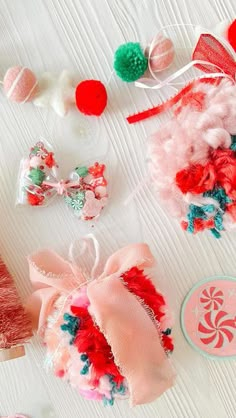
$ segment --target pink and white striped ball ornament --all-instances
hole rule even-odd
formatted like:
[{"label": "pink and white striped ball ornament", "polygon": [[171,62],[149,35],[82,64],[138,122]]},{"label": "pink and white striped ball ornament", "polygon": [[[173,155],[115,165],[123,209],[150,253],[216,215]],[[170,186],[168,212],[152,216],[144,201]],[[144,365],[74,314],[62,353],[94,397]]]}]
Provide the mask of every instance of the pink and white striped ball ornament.
[{"label": "pink and white striped ball ornament", "polygon": [[8,69],[4,77],[3,83],[3,87],[6,95],[9,100],[20,103],[24,103],[32,100],[36,94],[38,90],[38,83],[36,78],[33,72],[29,69],[25,67],[18,66],[12,67]]},{"label": "pink and white striped ball ornament", "polygon": [[168,68],[172,63],[174,59],[175,54],[173,42],[169,38],[165,38],[163,34],[159,34],[156,39],[153,46],[149,52],[149,68],[152,73],[155,73],[160,72]]}]

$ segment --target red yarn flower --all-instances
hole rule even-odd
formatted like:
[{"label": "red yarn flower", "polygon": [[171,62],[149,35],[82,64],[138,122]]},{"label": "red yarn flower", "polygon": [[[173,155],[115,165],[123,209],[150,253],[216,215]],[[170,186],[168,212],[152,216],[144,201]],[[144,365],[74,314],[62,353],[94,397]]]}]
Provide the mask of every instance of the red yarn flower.
[{"label": "red yarn flower", "polygon": [[212,163],[207,163],[206,166],[199,164],[195,164],[185,169],[179,171],[176,175],[176,184],[184,194],[189,192],[195,194],[199,194],[213,189],[215,184],[216,178],[214,167]]},{"label": "red yarn flower", "polygon": [[219,186],[223,187],[225,191],[229,197],[235,199],[236,197],[236,153],[229,149],[218,149],[212,152],[212,161],[214,165],[215,169],[216,176],[216,180]]}]

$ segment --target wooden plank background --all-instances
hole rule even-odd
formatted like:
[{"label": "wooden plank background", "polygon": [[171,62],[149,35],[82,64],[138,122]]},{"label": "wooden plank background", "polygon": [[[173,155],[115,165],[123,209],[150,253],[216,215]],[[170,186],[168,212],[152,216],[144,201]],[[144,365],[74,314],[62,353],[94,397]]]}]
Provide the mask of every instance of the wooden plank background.
[{"label": "wooden plank background", "polygon": [[[179,310],[184,296],[194,283],[207,276],[218,274],[236,275],[236,260],[235,255],[236,233],[226,235],[219,241],[206,234],[193,237],[183,233],[178,224],[159,207],[149,186],[144,184],[135,197],[124,204],[134,188],[146,175],[145,153],[147,135],[156,129],[165,117],[134,126],[128,126],[124,117],[136,110],[145,108],[159,101],[158,92],[147,92],[123,83],[114,76],[108,84],[109,103],[105,114],[98,120],[85,118],[76,111],[61,120],[51,109],[39,109],[30,104],[19,106],[8,101],[0,92],[0,244],[3,257],[15,278],[20,295],[24,298],[31,292],[25,255],[43,247],[50,247],[66,256],[70,242],[89,232],[95,232],[100,242],[104,258],[121,246],[131,242],[142,241],[149,243],[158,263],[157,268],[160,286],[164,288],[169,296],[175,316],[175,350],[173,362],[178,374],[176,386],[151,405],[130,409],[127,401],[117,402],[113,408],[105,407],[99,403],[86,401],[66,384],[45,371],[43,367],[44,350],[37,339],[27,348],[27,357],[0,365],[0,415],[11,414],[16,411],[31,414],[35,418],[48,417],[45,408],[53,408],[56,416],[62,418],[129,417],[148,418],[232,418],[236,416],[236,388],[235,362],[218,362],[205,359],[196,354],[185,342],[179,326]],[[112,71],[113,54],[118,45],[126,41],[140,41],[144,46],[164,24],[191,23],[209,27],[216,25],[222,19],[234,19],[236,14],[236,0],[42,0],[0,0],[0,74],[2,78],[8,67],[19,64],[30,67],[39,76],[44,70],[57,73],[68,68],[77,81],[87,78],[97,78],[107,82]],[[26,154],[29,148],[41,136],[51,142],[57,154],[64,175],[80,162],[93,158],[105,159],[108,165],[111,188],[111,202],[104,214],[93,229],[80,223],[72,216],[59,199],[46,209],[36,210],[15,208],[16,182],[20,158]]]}]

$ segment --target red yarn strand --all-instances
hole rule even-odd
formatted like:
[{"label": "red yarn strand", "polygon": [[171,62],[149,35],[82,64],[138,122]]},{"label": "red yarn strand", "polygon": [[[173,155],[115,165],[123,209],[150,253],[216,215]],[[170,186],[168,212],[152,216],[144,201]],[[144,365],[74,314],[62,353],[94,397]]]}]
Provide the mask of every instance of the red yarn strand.
[{"label": "red yarn strand", "polygon": [[206,78],[198,79],[194,80],[188,84],[188,85],[183,88],[175,95],[170,98],[166,101],[152,108],[138,113],[133,115],[126,118],[129,124],[133,124],[165,112],[170,109],[180,101],[186,94],[192,90],[194,86],[200,82],[208,83],[213,84],[218,84],[220,80],[214,79],[207,77]]}]

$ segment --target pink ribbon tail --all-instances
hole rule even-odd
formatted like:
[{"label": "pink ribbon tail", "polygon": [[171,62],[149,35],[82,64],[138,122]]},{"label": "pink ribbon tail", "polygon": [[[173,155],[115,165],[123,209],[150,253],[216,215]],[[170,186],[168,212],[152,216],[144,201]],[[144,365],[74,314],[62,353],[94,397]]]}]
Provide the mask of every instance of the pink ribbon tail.
[{"label": "pink ribbon tail", "polygon": [[114,360],[127,380],[131,396],[131,404],[134,405],[151,402],[173,385],[174,379],[174,372],[161,344],[156,325],[150,317],[142,304],[123,284],[120,278],[121,273],[126,271],[133,266],[137,266],[141,269],[145,268],[152,267],[154,263],[153,257],[147,245],[143,244],[139,244],[126,247],[111,256],[106,265],[102,276],[89,284],[87,292],[91,305],[91,313],[100,329],[104,334],[111,348],[114,355]]}]

